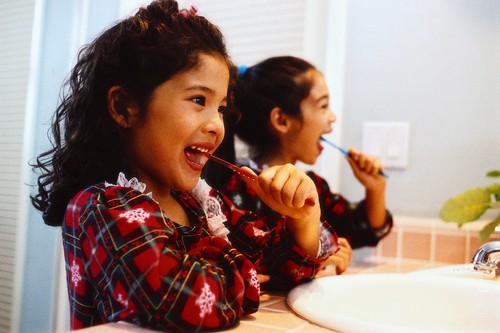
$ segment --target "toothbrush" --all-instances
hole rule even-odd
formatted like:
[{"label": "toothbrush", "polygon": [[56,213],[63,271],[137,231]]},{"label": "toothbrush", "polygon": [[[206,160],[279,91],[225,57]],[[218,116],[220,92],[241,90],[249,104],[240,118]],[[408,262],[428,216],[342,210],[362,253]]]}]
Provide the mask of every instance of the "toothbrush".
[{"label": "toothbrush", "polygon": [[[230,169],[231,170],[236,173],[243,178],[245,178],[253,182],[257,182],[257,176],[248,171],[233,164],[207,152],[203,154],[215,162]],[[306,204],[310,206],[314,206],[315,204],[314,200],[308,197],[305,201]]]},{"label": "toothbrush", "polygon": [[[320,137],[320,140],[326,143],[340,151],[340,152],[346,156],[350,157],[350,153],[346,150],[340,147],[332,142],[328,140],[323,137]],[[386,178],[388,178],[388,175],[381,170],[380,171],[379,169],[378,174]]]},{"label": "toothbrush", "polygon": [[222,165],[228,168],[239,175],[243,178],[245,178],[254,182],[257,181],[257,176],[244,169],[240,168],[235,165],[216,156],[209,153],[204,153],[204,155],[221,165]]}]

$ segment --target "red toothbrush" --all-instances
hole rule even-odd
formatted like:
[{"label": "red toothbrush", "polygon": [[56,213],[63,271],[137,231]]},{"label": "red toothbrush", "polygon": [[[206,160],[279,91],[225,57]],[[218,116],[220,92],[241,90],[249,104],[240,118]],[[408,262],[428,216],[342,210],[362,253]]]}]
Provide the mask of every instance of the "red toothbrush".
[{"label": "red toothbrush", "polygon": [[[242,177],[252,181],[257,181],[258,177],[254,174],[245,169],[239,167],[214,155],[207,153],[205,153],[206,156],[212,160],[228,168],[236,173]],[[305,202],[307,205],[314,206],[315,204],[314,200],[310,198],[308,198]]]}]

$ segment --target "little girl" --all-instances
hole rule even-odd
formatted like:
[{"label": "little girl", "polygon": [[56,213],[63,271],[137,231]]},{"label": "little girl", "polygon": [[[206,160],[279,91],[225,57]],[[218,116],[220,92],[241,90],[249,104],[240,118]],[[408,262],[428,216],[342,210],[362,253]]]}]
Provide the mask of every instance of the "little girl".
[{"label": "little girl", "polygon": [[[320,137],[332,131],[331,125],[337,119],[330,109],[328,88],[322,74],[310,63],[300,58],[288,56],[270,58],[248,68],[242,67],[234,90],[234,105],[241,117],[236,124],[227,126],[229,130],[233,130],[250,148],[251,160],[238,161],[240,165],[247,165],[257,172],[272,166],[288,163],[294,164],[298,161],[308,164],[314,164],[321,153],[323,148]],[[342,249],[323,264],[334,264],[339,274],[344,271],[351,258],[349,244],[353,248],[376,245],[380,239],[388,234],[392,226],[392,217],[385,207],[385,178],[377,173],[383,168],[379,161],[350,148],[348,161],[354,174],[365,189],[365,199],[356,204],[349,202],[341,195],[330,191],[328,183],[314,172],[307,172],[318,188],[322,215],[341,237]],[[272,210],[260,200],[253,189],[233,175],[216,172],[215,167],[209,166],[213,172],[208,175],[209,181],[214,187],[221,188],[239,208],[251,210],[264,215],[273,215]],[[216,153],[228,159],[235,159],[234,149],[233,136],[227,133],[221,148]]]},{"label": "little girl", "polygon": [[181,11],[174,0],[158,0],[116,24],[83,48],[66,85],[67,89],[55,113],[52,128],[52,148],[39,156],[34,168],[38,173],[38,193],[31,198],[34,206],[42,212],[46,224],[62,227],[71,317],[71,330],[120,320],[159,330],[194,331],[232,327],[245,314],[255,312],[258,306],[260,284],[268,277],[289,288],[313,277],[321,263],[336,250],[335,234],[321,223],[317,192],[310,178],[292,165],[277,166],[262,172],[251,186],[265,203],[283,215],[275,218],[262,218],[250,212],[237,209],[229,200],[199,178],[208,157],[221,143],[224,133],[223,116],[230,104],[230,86],[235,74],[219,29],[196,13],[196,7]]}]

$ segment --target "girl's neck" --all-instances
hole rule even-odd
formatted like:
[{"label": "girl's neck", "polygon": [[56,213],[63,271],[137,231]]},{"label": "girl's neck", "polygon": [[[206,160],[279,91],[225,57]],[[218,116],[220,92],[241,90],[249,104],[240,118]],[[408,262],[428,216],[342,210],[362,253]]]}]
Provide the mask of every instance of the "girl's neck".
[{"label": "girl's neck", "polygon": [[181,225],[190,226],[189,219],[182,205],[178,201],[172,194],[172,190],[155,186],[150,181],[149,184],[146,180],[146,190],[152,191],[152,195],[155,201],[157,201],[161,209],[171,221]]},{"label": "girl's neck", "polygon": [[[186,226],[190,226],[190,222],[187,214],[183,206],[174,198],[170,192],[168,196],[164,196],[158,199],[155,196],[155,200],[157,200],[161,208],[166,214],[169,219],[178,224]],[[153,196],[154,198],[154,193]]]},{"label": "girl's neck", "polygon": [[296,163],[296,159],[294,159],[288,155],[283,153],[280,153],[276,154],[257,157],[253,160],[261,167],[265,165],[269,167],[277,165],[281,165],[289,163],[291,164],[295,164]]}]

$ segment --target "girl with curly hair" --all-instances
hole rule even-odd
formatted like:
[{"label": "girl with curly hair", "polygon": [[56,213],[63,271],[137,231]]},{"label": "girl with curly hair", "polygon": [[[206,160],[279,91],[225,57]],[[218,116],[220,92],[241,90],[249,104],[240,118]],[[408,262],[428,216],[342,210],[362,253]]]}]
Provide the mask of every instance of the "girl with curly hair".
[{"label": "girl with curly hair", "polygon": [[39,156],[33,167],[38,175],[38,192],[32,196],[33,205],[42,212],[45,224],[62,227],[63,242],[70,304],[71,330],[116,321],[125,321],[157,330],[194,331],[232,327],[245,315],[258,309],[260,283],[269,280],[289,288],[313,277],[321,263],[337,248],[335,233],[321,223],[317,192],[311,179],[292,165],[277,166],[259,175],[251,185],[266,203],[284,215],[274,218],[264,217],[236,208],[228,198],[209,186],[200,176],[209,156],[220,144],[224,135],[224,116],[230,108],[230,92],[235,70],[227,53],[223,37],[218,28],[196,13],[197,7],[179,11],[177,2],[170,0],[160,0],[140,9],[135,15],[121,20],[83,48],[66,84],[61,103],[56,110],[51,128],[52,148]]}]

